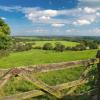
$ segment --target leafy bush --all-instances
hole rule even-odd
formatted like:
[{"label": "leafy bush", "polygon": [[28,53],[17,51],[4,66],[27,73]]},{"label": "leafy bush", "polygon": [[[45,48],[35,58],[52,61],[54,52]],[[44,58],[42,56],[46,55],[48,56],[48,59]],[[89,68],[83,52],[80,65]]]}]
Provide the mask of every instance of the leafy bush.
[{"label": "leafy bush", "polygon": [[35,46],[35,47],[32,48],[34,49],[41,49],[43,48],[39,46]]},{"label": "leafy bush", "polygon": [[52,44],[50,43],[45,43],[43,46],[43,50],[52,50],[53,48]]},{"label": "leafy bush", "polygon": [[98,48],[97,43],[98,42],[92,41],[83,41],[83,44],[87,47],[89,47],[89,49],[97,49]]},{"label": "leafy bush", "polygon": [[72,50],[79,51],[86,50],[86,48],[84,44],[80,44],[74,47],[72,47]]},{"label": "leafy bush", "polygon": [[62,44],[58,42],[56,43],[55,44],[55,48],[53,48],[57,51],[63,52],[65,50],[65,46]]},{"label": "leafy bush", "polygon": [[[0,19],[0,55],[3,56],[3,54],[5,55],[7,52],[8,49],[10,49],[10,45],[11,45],[10,29],[9,26],[2,19]],[[4,53],[3,53],[4,52]]]},{"label": "leafy bush", "polygon": [[18,42],[16,43],[15,43],[13,47],[13,51],[25,51],[33,49],[32,48],[32,44],[30,43]]}]

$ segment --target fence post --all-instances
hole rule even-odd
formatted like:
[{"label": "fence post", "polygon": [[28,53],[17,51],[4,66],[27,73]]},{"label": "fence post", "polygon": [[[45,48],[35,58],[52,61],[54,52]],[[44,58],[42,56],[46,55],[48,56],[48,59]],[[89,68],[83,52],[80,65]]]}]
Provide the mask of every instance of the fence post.
[{"label": "fence post", "polygon": [[98,87],[97,94],[97,100],[100,100],[100,49],[99,51],[98,49],[96,57],[97,59],[98,57],[99,61],[97,64],[98,76],[98,77],[97,80],[98,78],[97,83],[97,89]]}]

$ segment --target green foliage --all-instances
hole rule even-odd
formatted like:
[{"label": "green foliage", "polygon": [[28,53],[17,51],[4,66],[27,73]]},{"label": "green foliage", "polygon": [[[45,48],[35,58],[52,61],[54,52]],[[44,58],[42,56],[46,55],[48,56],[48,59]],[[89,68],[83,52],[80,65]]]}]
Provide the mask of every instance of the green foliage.
[{"label": "green foliage", "polygon": [[53,48],[57,51],[63,52],[65,49],[65,45],[64,45],[59,42],[55,43],[55,48]]},{"label": "green foliage", "polygon": [[74,47],[72,47],[72,50],[79,51],[86,50],[86,46],[84,44],[80,44]]},{"label": "green foliage", "polygon": [[10,49],[11,41],[11,39],[9,35],[4,35],[3,32],[1,36],[0,34],[0,50],[3,50]]},{"label": "green foliage", "polygon": [[[1,19],[0,20],[0,50],[4,51],[2,50],[4,50],[5,53],[5,50],[10,49],[11,41],[10,33],[10,29],[8,25]],[[1,51],[0,54],[2,53]]]},{"label": "green foliage", "polygon": [[53,48],[52,44],[50,43],[45,43],[43,46],[43,50],[52,50]]},{"label": "green foliage", "polygon": [[17,42],[13,42],[13,45],[12,50],[15,51],[27,51],[32,49],[32,45],[34,44],[30,43],[20,42],[15,43]]},{"label": "green foliage", "polygon": [[95,41],[86,41],[85,39],[82,43],[87,47],[89,47],[89,49],[97,49],[98,47],[97,42]]}]

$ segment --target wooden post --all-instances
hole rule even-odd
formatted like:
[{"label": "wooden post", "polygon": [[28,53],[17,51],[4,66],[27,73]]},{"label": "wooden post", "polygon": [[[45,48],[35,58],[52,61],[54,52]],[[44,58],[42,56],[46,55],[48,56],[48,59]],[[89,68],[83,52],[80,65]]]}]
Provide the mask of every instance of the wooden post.
[{"label": "wooden post", "polygon": [[97,64],[98,76],[98,77],[97,80],[98,78],[97,83],[97,88],[98,86],[97,95],[97,100],[100,100],[100,50],[98,50],[96,57],[97,58],[99,58],[99,62]]}]

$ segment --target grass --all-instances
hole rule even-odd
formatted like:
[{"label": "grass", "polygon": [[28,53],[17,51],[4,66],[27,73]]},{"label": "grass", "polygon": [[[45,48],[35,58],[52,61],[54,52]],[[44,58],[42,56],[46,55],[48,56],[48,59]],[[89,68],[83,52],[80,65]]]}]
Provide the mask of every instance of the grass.
[{"label": "grass", "polygon": [[70,51],[58,52],[52,51],[36,50],[29,50],[31,51],[26,51],[22,52],[12,53],[8,56],[1,59],[0,60],[0,68],[7,68],[11,67],[9,68],[13,67],[24,66],[36,64],[52,63],[63,62],[68,61],[79,60],[91,58],[94,58],[96,54],[97,50],[93,50],[79,51]]},{"label": "grass", "polygon": [[32,46],[35,47],[44,47],[42,46],[46,43],[51,43],[54,47],[55,45],[56,42],[60,42],[61,43],[67,47],[72,47],[77,45],[80,44],[76,42],[64,41],[35,41],[35,45]]},{"label": "grass", "polygon": [[[71,51],[57,52],[53,51],[35,50],[31,50],[29,51],[28,51],[12,53],[8,56],[1,59],[0,60],[0,68],[4,68],[15,67],[24,66],[35,64],[53,63],[58,62],[70,61],[86,59],[90,58],[94,58],[96,54],[97,50],[93,50],[79,51]],[[55,71],[50,72],[46,73],[35,74],[37,78],[41,80],[50,85],[55,85],[71,81],[79,79],[79,78],[81,74],[84,70],[84,68],[82,67],[76,67],[78,68],[67,69]],[[16,93],[23,92],[35,89],[37,89],[34,85],[29,82],[26,81],[18,77],[14,77],[16,78],[12,78],[0,92],[1,97],[2,96]],[[42,96],[35,98],[27,99],[30,100],[57,100],[47,95],[46,96]],[[72,99],[75,100],[91,100],[86,96],[85,98],[85,96],[79,99]],[[83,87],[82,88],[80,91],[84,90],[84,88],[88,89],[88,86]]]},{"label": "grass", "polygon": [[[78,67],[76,68],[68,69],[56,71],[49,72],[47,73],[43,73],[35,74],[36,77],[41,80],[50,85],[55,85],[60,84],[66,82],[72,81],[78,79],[80,76],[84,69],[83,67]],[[2,95],[7,95],[16,93],[21,92],[29,91],[30,90],[37,89],[34,85],[27,81],[26,81],[23,79],[19,77],[15,77],[13,78],[8,82],[0,93]]]},{"label": "grass", "polygon": [[38,78],[46,83],[50,85],[55,85],[68,82],[71,81],[73,81],[79,79],[79,78],[81,74],[84,70],[84,67],[77,67],[75,68],[67,69],[55,71],[44,73],[36,74],[37,78]]},{"label": "grass", "polygon": [[[52,86],[66,82],[73,81],[79,79],[80,76],[84,70],[84,67],[78,67],[76,68],[69,69],[54,71],[46,73],[43,73],[35,74],[37,78],[41,80],[50,85],[54,85]],[[7,95],[16,94],[22,92],[20,93],[36,89],[38,89],[38,88],[34,86],[34,85],[27,81],[26,81],[19,77],[14,77],[16,78],[12,78],[3,88],[0,92],[0,95],[3,96]],[[26,99],[29,100],[56,100],[55,98],[47,94],[43,96],[41,96],[34,98]],[[83,98],[75,98],[70,100],[90,100],[92,99],[87,99],[91,97],[85,96],[81,97]],[[87,89],[89,85],[87,86],[83,87]],[[64,100],[67,98],[63,99]],[[82,91],[81,89],[80,91]],[[66,93],[65,91],[64,93]]]}]

